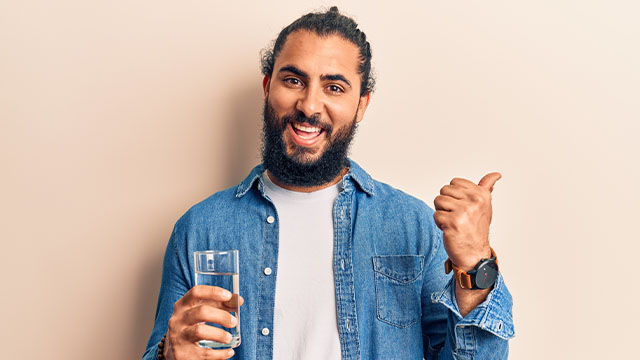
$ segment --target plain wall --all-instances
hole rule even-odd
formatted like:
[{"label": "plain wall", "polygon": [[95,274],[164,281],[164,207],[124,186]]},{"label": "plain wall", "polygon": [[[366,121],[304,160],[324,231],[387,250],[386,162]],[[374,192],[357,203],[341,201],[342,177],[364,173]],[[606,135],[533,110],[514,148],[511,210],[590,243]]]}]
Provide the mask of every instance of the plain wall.
[{"label": "plain wall", "polygon": [[279,30],[303,13],[334,3],[356,18],[372,43],[378,86],[355,140],[352,157],[374,176],[430,203],[440,188],[457,175],[477,181],[486,172],[500,170],[504,176],[494,189],[494,220],[491,238],[513,298],[517,337],[511,343],[511,359],[626,358],[638,353],[634,345],[639,320],[637,275],[639,194],[640,66],[638,3],[631,1],[487,1],[345,2],[274,1],[270,2],[168,1],[1,0],[0,6],[0,208],[2,292],[0,302],[0,359],[135,359],[141,356],[152,326],[161,273],[162,256],[173,225],[189,207],[214,192],[235,185],[258,161],[262,98],[259,51],[275,38]]}]

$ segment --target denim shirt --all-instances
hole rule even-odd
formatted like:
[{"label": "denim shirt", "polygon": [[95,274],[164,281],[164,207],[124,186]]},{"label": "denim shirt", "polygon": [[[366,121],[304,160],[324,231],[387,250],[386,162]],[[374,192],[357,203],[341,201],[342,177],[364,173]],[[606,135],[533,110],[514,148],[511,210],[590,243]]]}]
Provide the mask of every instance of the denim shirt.
[{"label": "denim shirt", "polygon": [[[341,190],[333,205],[334,239],[333,266],[336,302],[342,359],[507,359],[508,340],[514,336],[512,316],[512,298],[500,275],[486,300],[463,318],[458,310],[452,277],[444,273],[444,263],[447,257],[442,241],[442,233],[435,225],[432,209],[423,202],[387,185],[374,180],[354,162],[350,161],[349,173],[342,178]],[[235,349],[234,359],[273,359],[273,331],[275,291],[278,272],[278,215],[274,205],[264,193],[264,185],[260,176],[265,169],[259,164],[238,186],[217,193],[194,206],[176,223],[165,253],[161,286],[154,327],[143,360],[156,359],[157,344],[167,330],[174,304],[194,285],[193,252],[211,249],[221,250],[236,249],[240,250],[240,294],[245,299],[240,311],[241,345]],[[264,271],[268,266],[273,272]]]}]

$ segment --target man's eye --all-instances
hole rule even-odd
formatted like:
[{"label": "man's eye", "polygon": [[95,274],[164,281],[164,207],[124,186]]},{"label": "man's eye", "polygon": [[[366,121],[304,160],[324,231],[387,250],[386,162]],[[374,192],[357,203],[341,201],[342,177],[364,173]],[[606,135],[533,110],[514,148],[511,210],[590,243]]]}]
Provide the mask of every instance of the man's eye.
[{"label": "man's eye", "polygon": [[287,78],[283,80],[285,81],[284,82],[290,85],[294,85],[296,86],[301,85],[301,81],[295,78]]},{"label": "man's eye", "polygon": [[344,92],[342,88],[336,85],[331,85],[328,87],[329,91],[336,93],[340,93]]}]

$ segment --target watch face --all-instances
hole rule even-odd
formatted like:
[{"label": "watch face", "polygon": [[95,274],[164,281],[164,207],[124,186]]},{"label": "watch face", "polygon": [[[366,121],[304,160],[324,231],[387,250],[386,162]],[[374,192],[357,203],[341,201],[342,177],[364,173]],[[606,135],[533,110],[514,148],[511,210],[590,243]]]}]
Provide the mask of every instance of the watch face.
[{"label": "watch face", "polygon": [[491,260],[486,260],[479,266],[475,275],[475,286],[479,289],[485,289],[491,287],[495,283],[498,273],[498,268],[496,262]]}]

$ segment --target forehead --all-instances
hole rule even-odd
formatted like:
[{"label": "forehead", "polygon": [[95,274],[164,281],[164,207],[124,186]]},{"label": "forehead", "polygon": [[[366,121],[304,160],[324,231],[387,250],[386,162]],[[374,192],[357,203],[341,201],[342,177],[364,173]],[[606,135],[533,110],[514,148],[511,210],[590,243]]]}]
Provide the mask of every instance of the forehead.
[{"label": "forehead", "polygon": [[282,66],[293,65],[306,72],[311,76],[319,76],[323,74],[341,74],[350,80],[359,78],[358,70],[359,66],[359,50],[357,46],[351,42],[338,35],[320,36],[312,32],[304,30],[299,30],[290,34],[277,57],[274,66],[274,75]]}]

